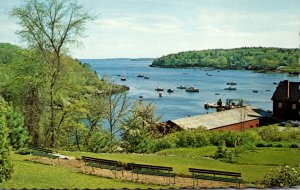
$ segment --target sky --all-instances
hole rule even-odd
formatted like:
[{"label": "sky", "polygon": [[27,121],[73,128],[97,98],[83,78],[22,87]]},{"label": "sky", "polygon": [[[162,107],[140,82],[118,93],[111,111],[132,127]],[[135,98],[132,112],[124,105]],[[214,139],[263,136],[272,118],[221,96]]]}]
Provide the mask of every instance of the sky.
[{"label": "sky", "polygon": [[[101,58],[138,58],[147,57],[154,58],[173,53],[184,51],[222,48],[224,49],[242,47],[255,47],[259,46],[268,47],[298,48],[300,43],[300,0],[78,0],[87,10],[93,14],[99,15],[95,20],[88,23],[85,33],[87,35],[81,39],[82,45],[78,47],[73,47],[70,52],[72,57],[81,59],[86,58],[94,59]],[[15,33],[19,26],[8,15],[9,10],[14,6],[19,6],[22,0],[0,0],[0,42],[8,42],[14,44],[22,44]]]}]

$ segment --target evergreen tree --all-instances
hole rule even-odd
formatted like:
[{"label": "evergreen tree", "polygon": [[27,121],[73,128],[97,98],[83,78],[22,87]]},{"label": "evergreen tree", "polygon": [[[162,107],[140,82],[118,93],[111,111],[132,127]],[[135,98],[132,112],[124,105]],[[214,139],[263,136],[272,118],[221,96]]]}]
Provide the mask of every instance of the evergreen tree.
[{"label": "evergreen tree", "polygon": [[1,98],[0,99],[0,182],[6,181],[10,179],[13,171],[13,167],[11,158],[10,147],[8,139],[8,131],[6,119],[6,113],[7,105],[5,101]]}]

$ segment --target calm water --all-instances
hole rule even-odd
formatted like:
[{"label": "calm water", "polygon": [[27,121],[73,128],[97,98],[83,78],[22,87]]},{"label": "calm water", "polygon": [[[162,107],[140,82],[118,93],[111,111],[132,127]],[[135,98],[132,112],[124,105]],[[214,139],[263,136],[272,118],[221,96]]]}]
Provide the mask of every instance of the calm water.
[{"label": "calm water", "polygon": [[[155,102],[157,106],[157,114],[162,115],[162,121],[196,115],[216,111],[213,109],[208,110],[204,109],[204,104],[208,102],[214,103],[220,98],[224,101],[228,98],[242,98],[246,104],[267,110],[272,110],[272,104],[271,97],[277,85],[273,85],[273,81],[278,83],[282,80],[300,81],[299,76],[291,76],[287,74],[270,74],[256,73],[249,71],[227,70],[206,70],[184,69],[158,68],[149,67],[152,61],[132,61],[129,59],[95,59],[91,60],[82,60],[82,62],[89,63],[98,74],[100,78],[106,75],[113,82],[131,87],[128,93],[131,101],[136,101],[141,94],[144,98],[144,102]],[[180,85],[196,87],[200,89],[200,93],[188,93],[183,90],[175,88]],[[227,87],[226,82],[236,82],[237,91],[229,91],[223,89]],[[165,89],[164,96],[160,98],[154,88],[161,87]],[[150,79],[145,79],[136,76],[139,74],[148,75]],[[124,75],[127,81],[121,81],[119,75]],[[175,92],[170,94],[165,91],[170,88]],[[253,93],[252,90],[258,90],[258,93]],[[221,95],[214,95],[218,93]]]}]

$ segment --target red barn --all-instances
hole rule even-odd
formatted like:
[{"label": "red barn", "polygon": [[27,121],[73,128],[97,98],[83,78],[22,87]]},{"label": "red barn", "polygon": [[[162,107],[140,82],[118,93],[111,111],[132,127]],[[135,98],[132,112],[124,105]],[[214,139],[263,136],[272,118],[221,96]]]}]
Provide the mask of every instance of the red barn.
[{"label": "red barn", "polygon": [[287,80],[284,80],[279,83],[272,97],[273,103],[273,116],[278,119],[283,120],[300,120],[300,82],[291,82]]}]

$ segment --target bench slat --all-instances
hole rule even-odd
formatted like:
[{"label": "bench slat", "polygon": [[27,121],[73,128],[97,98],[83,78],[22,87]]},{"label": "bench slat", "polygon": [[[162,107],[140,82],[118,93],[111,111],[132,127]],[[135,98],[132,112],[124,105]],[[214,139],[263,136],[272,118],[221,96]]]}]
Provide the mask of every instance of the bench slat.
[{"label": "bench slat", "polygon": [[205,173],[209,174],[222,175],[230,176],[241,177],[241,173],[235,172],[220,171],[214,170],[199,169],[193,168],[189,168],[189,172],[196,173]]}]

